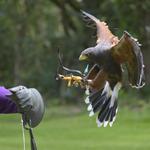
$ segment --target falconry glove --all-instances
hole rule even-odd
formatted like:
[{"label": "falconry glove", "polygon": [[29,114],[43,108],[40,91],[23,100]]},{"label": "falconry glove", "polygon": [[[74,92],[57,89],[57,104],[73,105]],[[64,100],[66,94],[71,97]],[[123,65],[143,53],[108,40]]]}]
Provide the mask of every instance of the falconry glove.
[{"label": "falconry glove", "polygon": [[44,105],[43,100],[40,94],[36,89],[32,88],[27,88],[24,86],[18,86],[10,89],[9,90],[13,93],[12,98],[12,99],[16,104],[20,113],[22,113],[23,117],[24,123],[30,125],[28,126],[32,127],[32,128],[37,126],[41,121],[43,117],[44,111]]}]

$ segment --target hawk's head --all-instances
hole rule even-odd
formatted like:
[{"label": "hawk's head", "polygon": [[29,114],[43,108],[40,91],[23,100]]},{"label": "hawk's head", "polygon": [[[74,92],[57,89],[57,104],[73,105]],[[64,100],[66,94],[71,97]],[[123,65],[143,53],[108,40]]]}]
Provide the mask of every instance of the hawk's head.
[{"label": "hawk's head", "polygon": [[95,55],[94,47],[89,47],[91,48],[88,48],[81,52],[80,57],[79,55],[79,60],[82,61],[82,60],[89,61],[94,61],[95,59],[96,53]]}]

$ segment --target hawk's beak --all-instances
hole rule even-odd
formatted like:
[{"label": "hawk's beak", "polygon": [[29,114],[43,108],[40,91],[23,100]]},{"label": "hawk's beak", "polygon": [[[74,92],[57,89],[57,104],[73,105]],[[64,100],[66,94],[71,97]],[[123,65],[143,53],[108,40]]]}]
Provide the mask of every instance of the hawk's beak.
[{"label": "hawk's beak", "polygon": [[79,59],[80,61],[85,60],[88,58],[86,55],[82,55],[82,53],[79,57]]}]

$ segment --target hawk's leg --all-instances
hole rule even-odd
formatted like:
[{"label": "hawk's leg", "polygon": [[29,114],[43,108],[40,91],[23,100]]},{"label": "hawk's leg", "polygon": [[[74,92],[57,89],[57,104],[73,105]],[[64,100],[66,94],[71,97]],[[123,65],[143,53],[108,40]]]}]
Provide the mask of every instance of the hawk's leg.
[{"label": "hawk's leg", "polygon": [[100,71],[96,74],[95,78],[91,79],[93,80],[89,79],[87,81],[88,83],[91,88],[91,89],[95,90],[99,90],[103,88],[107,79],[108,79],[107,74],[104,70],[98,70]]},{"label": "hawk's leg", "polygon": [[88,79],[94,79],[99,71],[100,70],[99,66],[95,64],[94,66],[93,64],[93,66],[90,70],[86,77],[85,76],[86,81]]}]

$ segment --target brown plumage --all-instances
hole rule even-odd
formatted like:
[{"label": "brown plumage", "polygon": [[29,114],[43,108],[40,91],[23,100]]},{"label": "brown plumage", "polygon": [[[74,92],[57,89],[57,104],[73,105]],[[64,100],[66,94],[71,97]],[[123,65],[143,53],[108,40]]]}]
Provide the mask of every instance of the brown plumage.
[{"label": "brown plumage", "polygon": [[88,95],[85,101],[89,104],[88,109],[90,112],[89,116],[93,116],[95,112],[99,111],[98,117],[97,119],[97,123],[99,127],[103,125],[103,123],[106,127],[108,123],[111,127],[114,121],[117,111],[117,99],[119,90],[122,85],[122,69],[120,65],[125,64],[128,72],[128,76],[129,82],[132,87],[141,88],[144,84],[144,72],[143,70],[144,66],[143,61],[143,57],[140,49],[140,45],[135,38],[132,37],[129,33],[125,31],[121,39],[118,41],[118,37],[112,34],[105,22],[102,22],[93,16],[83,11],[82,12],[83,16],[86,21],[92,22],[96,25],[97,31],[97,39],[96,46],[88,48],[81,52],[79,60],[85,60],[90,61],[95,64],[90,70],[88,74],[84,79],[88,81],[90,93]]}]

